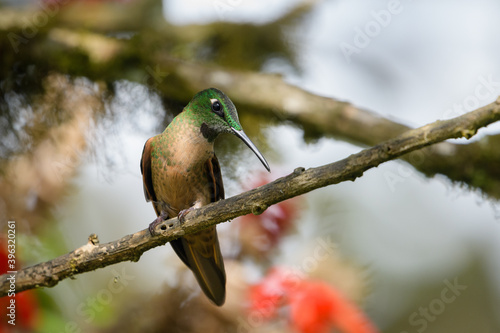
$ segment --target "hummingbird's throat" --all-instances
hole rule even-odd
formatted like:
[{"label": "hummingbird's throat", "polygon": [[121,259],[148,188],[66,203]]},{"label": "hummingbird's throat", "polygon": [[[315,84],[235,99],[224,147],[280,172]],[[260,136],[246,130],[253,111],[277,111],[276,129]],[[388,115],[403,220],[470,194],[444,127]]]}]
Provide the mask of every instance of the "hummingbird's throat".
[{"label": "hummingbird's throat", "polygon": [[213,142],[216,138],[218,135],[218,133],[214,130],[209,127],[205,122],[203,122],[200,128],[200,131],[204,138],[206,138],[209,142]]}]

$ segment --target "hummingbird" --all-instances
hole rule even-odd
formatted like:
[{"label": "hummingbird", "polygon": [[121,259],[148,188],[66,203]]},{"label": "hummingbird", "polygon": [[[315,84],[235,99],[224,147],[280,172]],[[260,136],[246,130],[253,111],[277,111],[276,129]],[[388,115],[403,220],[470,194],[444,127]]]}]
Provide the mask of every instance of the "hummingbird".
[{"label": "hummingbird", "polygon": [[[152,235],[156,226],[164,220],[178,216],[181,224],[189,211],[225,198],[220,166],[214,151],[214,140],[222,133],[232,133],[242,140],[255,154],[270,173],[270,167],[265,158],[244,132],[240,123],[235,105],[223,92],[215,88],[209,88],[196,94],[183,110],[171,122],[162,133],[147,140],[144,146],[140,164],[146,201],[151,201],[158,218],[150,224],[149,229]],[[223,260],[220,250],[216,227],[213,226],[198,232],[184,236],[170,242],[176,254],[191,270],[205,295],[217,306],[224,305],[226,278]]]}]

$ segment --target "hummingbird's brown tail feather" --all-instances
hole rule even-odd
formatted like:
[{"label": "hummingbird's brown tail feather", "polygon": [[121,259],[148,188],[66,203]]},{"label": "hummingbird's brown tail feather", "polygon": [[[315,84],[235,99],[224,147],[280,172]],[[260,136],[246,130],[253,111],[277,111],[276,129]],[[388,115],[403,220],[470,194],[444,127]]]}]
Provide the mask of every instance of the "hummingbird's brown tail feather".
[{"label": "hummingbird's brown tail feather", "polygon": [[[203,241],[203,237],[198,234],[187,236],[190,238],[182,237],[171,243],[175,251],[183,261],[193,272],[199,285],[207,297],[219,306],[223,305],[225,301],[225,292],[226,278],[223,260],[220,250],[218,239],[214,227],[215,235],[215,239],[209,242]],[[199,233],[207,232],[204,230]]]}]

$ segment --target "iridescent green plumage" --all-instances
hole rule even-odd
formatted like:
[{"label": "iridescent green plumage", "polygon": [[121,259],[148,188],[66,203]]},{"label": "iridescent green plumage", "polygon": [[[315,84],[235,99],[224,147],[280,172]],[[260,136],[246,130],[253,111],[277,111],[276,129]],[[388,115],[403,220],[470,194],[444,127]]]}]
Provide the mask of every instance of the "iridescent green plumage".
[{"label": "iridescent green plumage", "polygon": [[[263,156],[243,132],[240,124],[235,106],[225,94],[213,87],[196,94],[186,107],[167,127],[163,133],[149,139],[145,144],[141,161],[145,196],[148,201],[152,201],[158,218],[150,227],[152,233],[155,225],[161,222],[163,218],[171,218],[177,216],[182,220],[190,210],[224,198],[223,184],[219,164],[214,152],[214,141],[221,132],[233,133],[243,140],[254,152],[269,171],[269,165]],[[176,253],[193,272],[204,293],[217,305],[223,305],[225,298],[225,284],[226,280],[223,261],[220,251],[216,228],[212,227],[170,242]]]}]

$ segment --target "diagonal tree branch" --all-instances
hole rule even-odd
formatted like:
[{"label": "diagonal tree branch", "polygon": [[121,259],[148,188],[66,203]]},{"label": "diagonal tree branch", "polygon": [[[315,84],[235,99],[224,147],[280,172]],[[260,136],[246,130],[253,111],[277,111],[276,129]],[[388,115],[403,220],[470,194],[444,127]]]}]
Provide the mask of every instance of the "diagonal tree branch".
[{"label": "diagonal tree branch", "polygon": [[[397,137],[357,153],[337,162],[311,169],[297,168],[289,175],[247,192],[207,205],[188,214],[186,222],[180,226],[177,218],[168,220],[158,226],[156,230],[160,234],[152,238],[147,228],[138,232],[108,243],[100,244],[91,236],[87,244],[69,253],[49,261],[22,269],[15,274],[15,292],[41,287],[51,287],[66,278],[124,261],[137,261],[145,251],[164,244],[183,235],[192,233],[202,229],[249,213],[260,214],[271,205],[319,188],[349,180],[353,181],[369,169],[413,151],[448,139],[464,137],[469,138],[476,134],[477,130],[499,120],[500,120],[500,97],[496,102],[456,118],[444,121],[438,121],[406,132]],[[10,274],[5,274],[0,277],[0,296],[7,295],[11,285]]]}]

